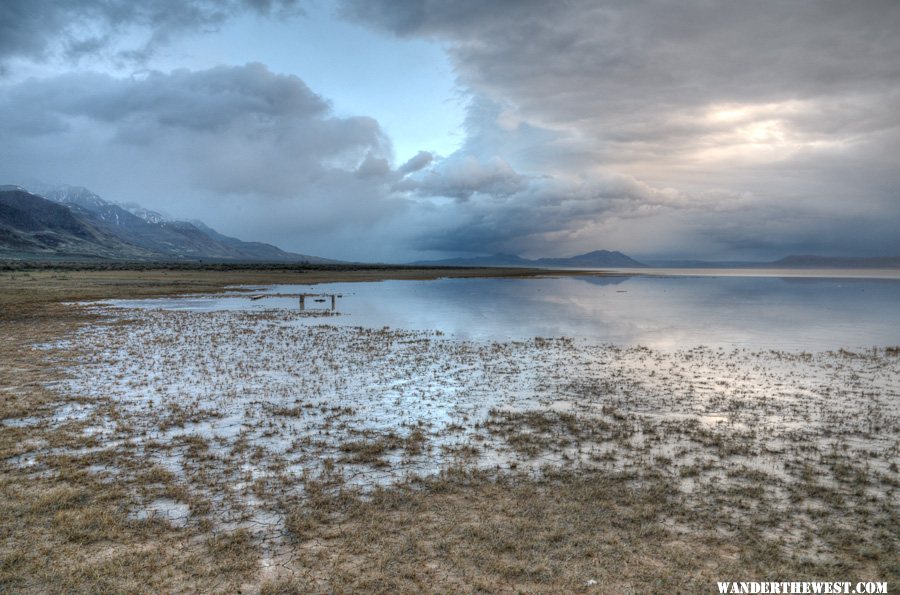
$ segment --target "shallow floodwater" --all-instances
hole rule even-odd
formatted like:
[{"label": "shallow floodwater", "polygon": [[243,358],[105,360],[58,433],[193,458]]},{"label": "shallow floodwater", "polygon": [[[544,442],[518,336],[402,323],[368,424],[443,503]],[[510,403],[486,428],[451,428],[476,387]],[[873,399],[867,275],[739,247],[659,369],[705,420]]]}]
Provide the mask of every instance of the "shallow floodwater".
[{"label": "shallow floodwater", "polygon": [[[746,496],[779,510],[778,534],[791,535],[852,511],[877,540],[894,513],[900,396],[900,357],[895,349],[864,350],[858,348],[900,344],[900,281],[837,278],[596,276],[515,279],[455,279],[243,288],[222,295],[110,302],[96,306],[99,322],[50,347],[64,353],[69,377],[54,388],[76,397],[70,408],[58,407],[49,420],[33,415],[3,422],[8,428],[58,424],[85,436],[85,447],[61,453],[96,458],[95,471],[107,481],[143,481],[145,469],[179,487],[142,492],[132,511],[133,519],[160,518],[178,526],[207,520],[223,530],[248,529],[265,544],[265,557],[280,566],[295,555],[286,532],[286,504],[302,501],[314,489],[372,488],[457,468],[539,474],[548,468],[665,474],[685,494],[734,494],[736,519],[744,518]],[[812,515],[782,514],[782,505],[798,495],[815,499],[827,485],[837,496],[791,506]],[[38,466],[41,460],[22,458],[21,465]],[[126,460],[121,467],[104,466],[109,460]]]},{"label": "shallow floodwater", "polygon": [[[816,351],[900,345],[900,279],[739,276],[620,276],[515,278],[487,278],[268,286],[248,294],[149,300],[119,300],[110,303],[126,307],[201,311],[299,309],[298,293],[336,294],[336,316],[310,319],[302,324],[331,324],[411,330],[438,331],[454,338],[503,341],[541,337],[571,337],[596,342],[670,349],[697,346]],[[305,308],[330,310],[331,299],[305,298]]]}]

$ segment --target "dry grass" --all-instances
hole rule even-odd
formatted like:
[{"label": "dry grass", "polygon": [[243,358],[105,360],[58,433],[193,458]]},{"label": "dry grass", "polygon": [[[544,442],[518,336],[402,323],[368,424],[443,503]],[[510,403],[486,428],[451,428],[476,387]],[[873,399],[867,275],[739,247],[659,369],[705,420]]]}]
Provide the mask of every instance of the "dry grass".
[{"label": "dry grass", "polygon": [[[741,463],[763,448],[752,430],[731,429],[730,438],[697,423],[648,420],[627,412],[632,387],[622,378],[617,399],[592,417],[568,412],[494,411],[479,429],[484,439],[498,440],[523,461],[601,441],[636,455],[638,462],[624,469],[598,450],[596,466],[563,465],[531,473],[452,467],[441,474],[365,491],[347,484],[330,460],[319,476],[301,478],[302,492],[280,490],[290,480],[272,459],[269,476],[248,479],[247,492],[274,502],[282,531],[273,541],[261,541],[240,519],[230,524],[214,520],[204,486],[222,487],[211,469],[270,456],[245,435],[235,439],[235,460],[221,461],[212,440],[186,434],[166,444],[155,444],[152,435],[111,445],[107,436],[85,437],[86,421],[51,422],[58,408],[85,399],[53,388],[66,377],[69,353],[64,347],[36,350],[31,346],[73,337],[85,325],[110,323],[85,310],[62,305],[59,301],[217,291],[227,285],[362,280],[380,277],[446,275],[448,271],[157,271],[0,272],[0,420],[34,419],[34,424],[0,426],[0,592],[436,592],[712,592],[716,580],[887,580],[894,589],[900,576],[897,466],[885,467],[860,458],[861,451],[812,445],[802,438],[781,447],[792,480],[778,479]],[[359,435],[340,444],[337,451],[350,463],[380,468],[389,457],[420,455],[430,447],[428,432],[414,427]],[[291,421],[316,408],[337,426],[348,412],[305,400],[267,410],[273,418]],[[99,396],[91,399],[97,415],[118,427],[116,437],[134,430],[116,403]],[[187,480],[147,457],[148,452],[178,450],[191,467]],[[185,523],[153,514],[136,516],[133,511],[158,500],[176,503],[187,510]],[[160,416],[159,425],[176,428],[216,413],[185,406]],[[896,438],[896,421],[873,409],[870,429]],[[685,445],[685,451],[663,452],[652,446],[673,435]],[[587,383],[570,389],[589,393],[613,389]],[[702,480],[702,490],[690,492],[683,485]],[[278,547],[280,564],[266,565]],[[731,411],[736,420],[749,412]]]},{"label": "dry grass", "polygon": [[[499,271],[398,269],[185,271],[181,270],[18,270],[0,273],[0,415],[0,420],[34,417],[42,421],[29,427],[0,426],[0,592],[233,592],[242,586],[254,591],[259,582],[259,544],[253,543],[246,531],[222,532],[204,523],[179,528],[160,518],[135,519],[130,513],[138,496],[178,496],[190,502],[193,510],[203,511],[209,503],[193,500],[166,470],[148,467],[129,452],[61,456],[56,453],[90,446],[75,423],[51,427],[46,421],[57,407],[72,402],[72,397],[47,388],[64,377],[67,354],[54,349],[35,351],[32,346],[73,336],[78,329],[98,321],[96,316],[61,302],[113,298],[130,298],[217,291],[234,284],[307,283],[330,281],[365,281],[385,278],[418,279],[442,276],[495,276]],[[141,469],[129,483],[111,483],[104,474],[95,472],[98,465]],[[535,272],[509,271],[510,275],[527,275]]]},{"label": "dry grass", "polygon": [[[724,534],[721,519],[732,518],[725,506],[707,501],[701,511],[687,503],[671,479],[659,474],[638,475],[549,470],[539,478],[507,474],[497,477],[481,472],[457,469],[417,483],[374,491],[368,495],[318,488],[288,516],[287,527],[295,544],[292,577],[283,576],[269,587],[274,592],[312,591],[323,592],[416,592],[436,590],[458,592],[713,592],[716,580],[813,580],[831,577],[896,579],[896,551],[874,542],[864,555],[848,555],[845,563],[836,566],[789,554],[783,544],[766,533],[768,528],[750,522],[733,524]],[[881,565],[871,562],[881,554]]]},{"label": "dry grass", "polygon": [[216,292],[233,285],[288,284],[311,284],[329,282],[359,282],[395,279],[417,280],[444,277],[530,277],[540,275],[574,275],[578,271],[553,271],[526,269],[497,269],[461,268],[432,269],[411,267],[383,267],[361,265],[355,266],[315,267],[291,266],[269,268],[253,267],[220,270],[201,268],[196,270],[184,269],[148,268],[141,270],[64,269],[56,270],[52,268],[3,270],[0,265],[0,319],[9,317],[40,316],[42,305],[62,301],[122,298],[137,298],[189,293]]},{"label": "dry grass", "polygon": [[[51,430],[45,427],[1,428],[0,437],[0,592],[184,592],[200,590],[229,590],[250,576],[245,554],[231,549],[193,547],[198,535],[189,531],[177,530],[157,519],[133,520],[126,514],[134,498],[131,486],[106,483],[100,476],[87,470],[95,462],[87,458],[52,456],[54,449],[85,445],[80,432],[64,425]],[[0,346],[0,419],[46,415],[65,398],[43,386],[59,378],[61,372],[46,360],[59,354],[35,352],[28,347],[36,342],[53,340],[90,321],[90,317],[49,302],[14,310],[5,303]]]}]

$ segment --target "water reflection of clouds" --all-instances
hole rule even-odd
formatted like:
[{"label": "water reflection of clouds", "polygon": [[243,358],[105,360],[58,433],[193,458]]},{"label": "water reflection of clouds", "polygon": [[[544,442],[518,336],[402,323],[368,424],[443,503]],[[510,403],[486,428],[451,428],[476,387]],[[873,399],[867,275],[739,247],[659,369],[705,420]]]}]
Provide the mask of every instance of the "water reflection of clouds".
[{"label": "water reflection of clouds", "polygon": [[[733,276],[729,277],[655,277],[593,276],[527,279],[443,279],[431,281],[385,281],[373,283],[339,283],[314,286],[273,286],[266,291],[273,294],[339,293],[338,311],[344,315],[327,319],[327,323],[415,330],[438,330],[461,339],[500,340],[561,336],[620,344],[638,344],[667,349],[704,345],[711,346],[815,350],[899,344],[900,336],[900,282],[889,280],[825,279]],[[260,300],[230,297],[144,301],[146,305],[202,310],[296,308],[295,298],[273,297]]]}]

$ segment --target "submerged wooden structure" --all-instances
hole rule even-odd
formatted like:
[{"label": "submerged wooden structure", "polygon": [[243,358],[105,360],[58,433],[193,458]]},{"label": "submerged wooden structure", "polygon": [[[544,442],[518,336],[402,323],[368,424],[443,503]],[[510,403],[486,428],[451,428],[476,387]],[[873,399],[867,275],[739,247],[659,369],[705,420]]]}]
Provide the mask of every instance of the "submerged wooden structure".
[{"label": "submerged wooden structure", "polygon": [[299,310],[306,310],[307,299],[311,299],[315,303],[319,303],[326,304],[330,302],[330,307],[324,306],[314,309],[329,309],[336,312],[337,298],[343,297],[343,294],[321,293],[302,293],[300,294],[260,294],[248,296],[250,300],[254,301],[269,297],[290,297],[293,295],[297,295],[299,299]]},{"label": "submerged wooden structure", "polygon": [[303,293],[299,295],[299,310],[306,310],[306,302],[307,298],[311,298],[316,303],[327,303],[330,299],[330,311],[336,311],[336,299],[341,296],[338,294],[329,294]]}]

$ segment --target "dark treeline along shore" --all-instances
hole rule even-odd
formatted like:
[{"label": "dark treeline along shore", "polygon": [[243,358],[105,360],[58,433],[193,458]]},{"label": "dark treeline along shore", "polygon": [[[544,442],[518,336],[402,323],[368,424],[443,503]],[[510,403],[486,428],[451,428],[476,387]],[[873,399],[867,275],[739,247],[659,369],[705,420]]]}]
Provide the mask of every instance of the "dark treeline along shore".
[{"label": "dark treeline along shore", "polygon": [[[568,275],[579,274],[574,270],[558,270],[535,268],[481,266],[428,266],[408,264],[359,263],[322,264],[277,262],[245,262],[233,261],[221,262],[199,261],[131,261],[109,260],[0,260],[0,271],[13,272],[17,271],[96,272],[135,272],[160,271],[214,273],[218,272],[279,273],[288,274],[292,273],[305,274],[312,273],[341,275],[350,273],[393,274],[411,278],[420,275],[424,278],[444,275],[451,276],[525,277],[551,274]],[[589,273],[596,274],[596,270]]]},{"label": "dark treeline along shore", "polygon": [[525,277],[550,274],[573,275],[578,271],[551,271],[539,269],[459,267],[427,267],[410,265],[374,264],[335,264],[232,262],[78,260],[0,260],[0,319],[20,316],[27,311],[38,310],[45,304],[77,300],[147,297],[188,293],[219,292],[230,286],[269,284],[305,284],[331,282],[377,281],[387,279],[432,279],[442,277]]},{"label": "dark treeline along shore", "polygon": [[[324,264],[290,263],[159,261],[138,262],[116,261],[43,261],[10,260],[12,261],[0,261],[0,271],[148,271],[157,270],[195,272],[258,271],[265,272],[305,273],[309,272],[330,273],[365,272],[430,273],[456,276],[468,273],[473,275],[496,276],[525,276],[555,274],[564,275],[580,274],[580,271],[569,269],[561,270],[534,268],[480,266],[429,266],[396,264],[362,263]],[[596,270],[589,274],[597,274]]]},{"label": "dark treeline along shore", "polygon": [[494,274],[519,274],[525,275],[548,272],[542,269],[464,266],[430,266],[399,264],[359,263],[322,264],[304,263],[268,262],[164,260],[150,261],[138,261],[95,259],[78,260],[68,259],[51,260],[31,259],[17,259],[15,260],[0,260],[0,270],[5,271],[142,271],[157,270],[180,271],[268,271],[301,272],[313,271],[324,272],[373,271],[441,271],[469,269],[488,269]]}]

